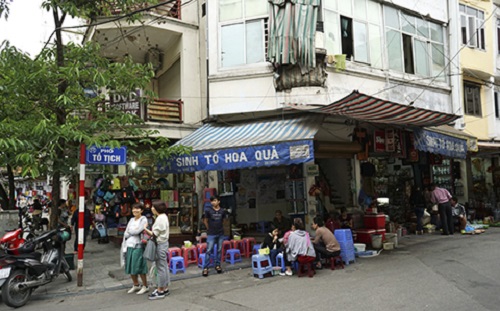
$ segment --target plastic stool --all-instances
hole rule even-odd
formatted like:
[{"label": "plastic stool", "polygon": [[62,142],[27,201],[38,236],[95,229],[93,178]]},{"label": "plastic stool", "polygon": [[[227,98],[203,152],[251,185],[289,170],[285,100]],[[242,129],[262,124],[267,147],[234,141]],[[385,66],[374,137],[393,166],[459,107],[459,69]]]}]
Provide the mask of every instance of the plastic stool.
[{"label": "plastic stool", "polygon": [[225,261],[227,262],[229,259],[230,264],[233,265],[237,262],[242,262],[242,257],[239,249],[229,249],[226,253]]},{"label": "plastic stool", "polygon": [[297,260],[298,264],[298,277],[303,277],[301,276],[308,275],[309,277],[313,277],[316,272],[315,271],[315,264],[314,259],[313,257],[310,261],[308,257],[306,261],[301,262],[301,258],[300,256]]},{"label": "plastic stool", "polygon": [[171,257],[170,264],[170,270],[174,275],[179,271],[181,271],[185,273],[185,269],[184,258],[180,256],[173,256],[175,257]]},{"label": "plastic stool", "polygon": [[[198,267],[202,269],[205,263],[207,254],[205,253],[203,253],[199,255],[198,260]],[[209,267],[214,267],[214,263],[213,258],[210,258],[210,262],[208,266]]]},{"label": "plastic stool", "polygon": [[273,267],[272,267],[269,256],[259,255],[253,255],[252,258],[252,268],[254,277],[263,278],[272,276]]},{"label": "plastic stool", "polygon": [[182,256],[182,252],[180,248],[178,247],[170,247],[168,250],[168,252],[167,261],[170,262],[170,259],[176,256]]},{"label": "plastic stool", "polygon": [[186,267],[188,267],[190,263],[195,264],[197,264],[198,261],[197,250],[196,246],[192,246],[188,247],[182,247],[181,249],[184,260]]},{"label": "plastic stool", "polygon": [[276,265],[281,267],[281,272],[284,272],[285,270],[285,264],[284,257],[283,253],[279,253],[276,257]]},{"label": "plastic stool", "polygon": [[[221,261],[224,262],[225,260],[227,251],[233,248],[232,245],[231,241],[224,240],[222,244],[221,255]],[[215,246],[214,249],[216,252]]]},{"label": "plastic stool", "polygon": [[232,248],[235,249],[239,249],[240,251],[241,256],[246,256],[247,254],[245,243],[243,240],[231,240],[232,244]]},{"label": "plastic stool", "polygon": [[259,254],[259,250],[261,247],[261,245],[259,244],[255,244],[253,247],[252,251],[252,255],[254,255]]},{"label": "plastic stool", "polygon": [[201,254],[206,253],[207,249],[207,244],[205,243],[199,243],[196,245],[197,249],[198,257]]},{"label": "plastic stool", "polygon": [[253,255],[253,246],[257,244],[255,238],[253,237],[246,237],[248,238],[243,238],[243,242],[245,246],[246,250],[246,254],[242,254],[248,258],[252,255]]},{"label": "plastic stool", "polygon": [[314,262],[302,263],[299,262],[298,265],[298,277],[301,277],[307,275],[310,277],[313,277],[315,273],[314,264]]},{"label": "plastic stool", "polygon": [[335,270],[337,265],[338,267],[339,268],[344,269],[344,265],[342,257],[339,255],[340,256],[330,257],[330,266],[331,270]]}]

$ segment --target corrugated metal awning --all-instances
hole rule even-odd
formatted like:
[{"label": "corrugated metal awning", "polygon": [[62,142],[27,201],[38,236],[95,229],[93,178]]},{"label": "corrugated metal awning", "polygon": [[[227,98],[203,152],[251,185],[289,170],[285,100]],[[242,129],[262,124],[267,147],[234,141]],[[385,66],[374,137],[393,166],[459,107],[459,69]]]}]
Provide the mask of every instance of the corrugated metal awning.
[{"label": "corrugated metal awning", "polygon": [[251,122],[229,124],[215,123],[207,124],[175,144],[193,148],[190,154],[176,156],[159,165],[158,172],[165,173],[176,173],[215,170],[228,170],[255,167],[285,165],[305,163],[314,160],[314,152],[313,139],[322,124],[323,115],[308,115],[293,118],[255,121]]},{"label": "corrugated metal awning", "polygon": [[212,123],[206,124],[191,134],[180,140],[174,145],[181,145],[186,147],[190,147],[195,151],[216,150],[230,148],[244,147],[292,141],[305,140],[312,140],[322,124],[322,117],[314,115],[310,115],[295,118],[274,120],[267,120],[251,122],[229,124],[227,123]]},{"label": "corrugated metal awning", "polygon": [[407,126],[418,126],[422,127],[431,126],[437,126],[450,123],[461,117],[457,115],[434,111],[396,103],[360,93],[358,91],[354,91],[344,98],[329,105],[313,110],[308,110],[311,112],[322,113],[334,115],[340,115],[357,120],[367,122],[389,124]]}]

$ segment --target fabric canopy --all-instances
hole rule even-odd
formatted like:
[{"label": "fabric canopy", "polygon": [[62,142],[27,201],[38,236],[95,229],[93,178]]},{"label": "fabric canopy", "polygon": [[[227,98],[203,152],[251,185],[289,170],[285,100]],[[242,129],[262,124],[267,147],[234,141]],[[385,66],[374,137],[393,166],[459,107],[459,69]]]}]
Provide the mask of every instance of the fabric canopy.
[{"label": "fabric canopy", "polygon": [[159,165],[158,171],[164,173],[171,173],[190,172],[208,170],[225,170],[264,166],[286,165],[304,163],[314,159],[314,149],[312,141],[322,123],[323,116],[313,115],[289,118],[290,119],[267,120],[232,124],[222,123],[213,123],[207,124],[176,143],[183,146],[192,148],[192,154],[179,156]]},{"label": "fabric canopy", "polygon": [[367,122],[387,124],[407,126],[417,126],[421,127],[432,126],[436,126],[451,123],[461,116],[400,104],[396,103],[360,93],[354,90],[350,95],[329,105],[309,111],[312,112],[343,116],[357,120]]},{"label": "fabric canopy", "polygon": [[268,56],[273,63],[284,64],[300,64],[304,74],[305,73],[316,66],[315,53],[315,38],[318,9],[321,0],[269,0],[270,6]]}]

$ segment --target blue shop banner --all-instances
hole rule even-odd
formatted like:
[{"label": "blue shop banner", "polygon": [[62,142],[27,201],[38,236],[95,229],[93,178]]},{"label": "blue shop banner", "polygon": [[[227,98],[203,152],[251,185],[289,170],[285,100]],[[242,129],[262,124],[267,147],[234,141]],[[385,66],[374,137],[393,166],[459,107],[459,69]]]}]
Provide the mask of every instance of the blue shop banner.
[{"label": "blue shop banner", "polygon": [[467,141],[465,140],[438,133],[421,129],[414,131],[415,147],[419,150],[447,156],[453,158],[460,158],[465,159],[467,154]]},{"label": "blue shop banner", "polygon": [[255,167],[285,165],[304,163],[314,159],[314,150],[312,140],[286,142],[269,145],[251,146],[247,147],[226,149],[211,151],[194,152],[190,155],[184,155],[176,157],[157,167],[159,173],[185,173],[198,171],[219,170],[228,170]]}]

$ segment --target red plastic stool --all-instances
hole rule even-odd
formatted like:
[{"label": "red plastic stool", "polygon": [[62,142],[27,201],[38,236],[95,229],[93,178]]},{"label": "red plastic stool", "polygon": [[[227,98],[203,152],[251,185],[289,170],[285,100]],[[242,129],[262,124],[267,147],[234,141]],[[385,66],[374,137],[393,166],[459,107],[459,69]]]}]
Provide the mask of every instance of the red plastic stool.
[{"label": "red plastic stool", "polygon": [[243,240],[231,240],[232,244],[232,248],[240,250],[240,255],[243,256],[247,257],[247,251],[246,246]]},{"label": "red plastic stool", "polygon": [[307,275],[312,278],[316,272],[315,271],[314,267],[315,263],[314,262],[315,258],[313,257],[300,256],[297,258],[298,266],[298,277],[301,277]]},{"label": "red plastic stool", "polygon": [[330,266],[331,270],[335,270],[337,266],[337,268],[345,269],[344,268],[344,264],[341,256],[339,255],[340,256],[330,257]]},{"label": "red plastic stool", "polygon": [[253,237],[246,237],[248,238],[243,238],[243,242],[246,250],[245,249],[245,254],[241,253],[244,255],[248,258],[252,256],[253,250],[253,246],[257,244],[256,241],[257,240]]},{"label": "red plastic stool", "polygon": [[171,257],[182,256],[182,252],[180,248],[178,247],[170,247],[168,250],[168,254],[167,261],[170,262]]},{"label": "red plastic stool", "polygon": [[188,247],[183,246],[181,250],[182,251],[182,255],[184,259],[185,267],[188,267],[190,263],[193,264],[197,264],[198,260],[197,250],[196,246],[192,246]]},{"label": "red plastic stool", "polygon": [[207,249],[207,243],[199,243],[196,245],[197,249],[198,256],[204,253],[206,253]]},{"label": "red plastic stool", "polygon": [[[228,250],[233,248],[232,245],[231,241],[224,240],[222,244],[221,255],[221,261],[223,262],[225,261],[226,253]],[[214,252],[218,250],[214,249]]]}]

